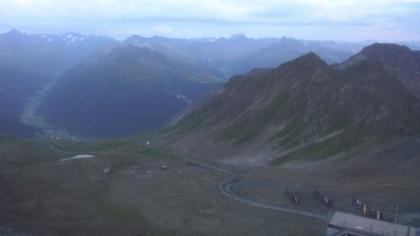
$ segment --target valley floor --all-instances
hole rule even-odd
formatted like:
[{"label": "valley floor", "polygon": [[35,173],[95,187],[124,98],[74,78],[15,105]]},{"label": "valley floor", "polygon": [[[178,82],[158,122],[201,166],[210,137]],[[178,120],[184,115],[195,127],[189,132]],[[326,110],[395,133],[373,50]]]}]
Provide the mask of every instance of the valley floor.
[{"label": "valley floor", "polygon": [[27,100],[20,118],[21,122],[27,125],[38,129],[42,132],[44,136],[57,139],[63,138],[77,140],[80,139],[71,135],[67,132],[63,130],[53,126],[47,122],[45,118],[36,113],[38,109],[45,98],[46,94],[51,90],[56,83],[57,79],[52,79],[54,80],[48,82],[42,86],[40,90]]},{"label": "valley floor", "polygon": [[[324,221],[269,210],[240,206],[222,196],[216,186],[230,177],[225,173],[201,166],[173,155],[162,148],[145,145],[145,140],[140,139],[125,139],[95,143],[46,142],[39,140],[0,139],[0,188],[4,190],[0,194],[0,224],[3,228],[33,235],[324,235],[326,226]],[[283,193],[287,189],[295,193],[302,199],[302,203],[297,209],[324,214],[329,210],[310,198],[311,192],[315,189],[331,197],[341,206],[348,206],[352,196],[365,200],[379,208],[391,211],[393,206],[398,202],[401,215],[414,215],[420,207],[418,173],[412,167],[419,163],[415,159],[397,166],[390,157],[395,154],[391,152],[373,158],[382,158],[376,171],[368,171],[372,167],[360,168],[356,163],[364,157],[355,158],[352,165],[341,166],[334,162],[304,170],[293,167],[266,167],[246,168],[222,167],[232,170],[238,177],[238,183],[234,187],[235,192],[246,198],[261,202],[277,204],[293,208]],[[79,154],[92,154],[94,158],[75,159],[59,161],[64,158],[70,158]],[[394,172],[386,171],[392,165]]]}]

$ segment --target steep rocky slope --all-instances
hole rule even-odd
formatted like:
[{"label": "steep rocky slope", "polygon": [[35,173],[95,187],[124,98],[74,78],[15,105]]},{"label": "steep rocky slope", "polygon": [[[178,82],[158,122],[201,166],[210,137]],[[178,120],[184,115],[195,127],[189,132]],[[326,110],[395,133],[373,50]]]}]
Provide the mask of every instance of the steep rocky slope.
[{"label": "steep rocky slope", "polygon": [[266,162],[277,164],[296,159],[317,160],[336,155],[357,147],[400,136],[418,136],[420,131],[420,116],[419,103],[395,77],[377,60],[361,60],[355,63],[330,66],[312,52],[282,65],[275,69],[255,70],[248,74],[235,77],[228,82],[223,89],[206,104],[200,107],[168,130],[182,139],[174,145],[192,153],[207,154],[214,157],[229,157],[230,161],[248,161],[257,163]]},{"label": "steep rocky slope", "polygon": [[387,71],[394,76],[415,96],[420,100],[420,51],[411,51],[408,47],[394,44],[381,44],[377,43],[365,48],[360,52],[352,57],[344,63],[344,65],[353,64],[363,60],[375,60],[383,64]]}]

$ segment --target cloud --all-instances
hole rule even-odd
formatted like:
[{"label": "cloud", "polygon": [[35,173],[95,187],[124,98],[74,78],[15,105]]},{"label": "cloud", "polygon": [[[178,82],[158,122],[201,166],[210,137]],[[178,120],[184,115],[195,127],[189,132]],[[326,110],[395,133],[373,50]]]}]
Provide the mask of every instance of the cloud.
[{"label": "cloud", "polygon": [[128,33],[138,29],[144,34],[160,34],[181,36],[180,32],[189,32],[196,35],[212,34],[216,36],[222,32],[233,32],[239,29],[249,32],[254,32],[256,26],[266,29],[277,30],[284,30],[289,27],[295,27],[296,35],[302,35],[302,30],[307,30],[309,26],[316,28],[322,27],[342,32],[344,26],[347,30],[365,28],[381,29],[381,34],[392,29],[400,35],[408,35],[420,38],[420,30],[416,27],[420,19],[420,0],[286,0],[152,0],[47,0],[0,0],[0,25],[13,25],[27,29],[40,30],[75,30],[88,31],[92,33],[105,32],[118,31],[118,35],[123,35],[122,28]]},{"label": "cloud", "polygon": [[158,25],[155,25],[151,26],[151,29],[153,33],[157,35],[170,36],[174,34],[175,30],[171,27],[167,25],[163,25],[162,24]]}]

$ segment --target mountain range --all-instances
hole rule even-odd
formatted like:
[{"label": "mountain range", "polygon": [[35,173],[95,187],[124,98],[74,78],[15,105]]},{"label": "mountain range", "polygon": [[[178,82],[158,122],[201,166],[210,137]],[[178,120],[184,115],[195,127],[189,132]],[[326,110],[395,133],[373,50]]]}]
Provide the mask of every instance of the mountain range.
[{"label": "mountain range", "polygon": [[228,38],[215,38],[193,39],[188,40],[184,39],[174,39],[159,37],[153,37],[147,38],[139,36],[132,36],[125,40],[125,43],[151,48],[173,57],[181,58],[186,61],[200,64],[213,69],[220,75],[227,79],[234,75],[245,73],[257,67],[262,68],[277,66],[287,61],[295,58],[311,51],[316,52],[329,63],[341,62],[358,51],[363,47],[364,43],[348,43],[328,41],[311,41],[299,40],[285,37],[281,38],[263,38],[259,39],[251,38],[238,34]]},{"label": "mountain range", "polygon": [[[232,85],[245,83],[240,78],[266,78],[279,69],[277,66],[313,51],[325,69],[326,77],[343,77],[338,71],[348,71],[347,67],[366,61],[383,65],[383,69],[390,77],[395,78],[414,96],[418,98],[419,53],[412,51],[407,47],[381,44],[381,47],[368,47],[361,50],[366,43],[349,43],[329,41],[311,41],[288,38],[249,38],[243,35],[235,35],[229,38],[176,39],[161,37],[132,36],[122,41],[100,36],[87,36],[76,33],[67,33],[58,35],[44,34],[30,35],[12,30],[0,35],[0,99],[1,111],[0,134],[25,135],[43,134],[47,130],[62,130],[72,135],[87,137],[110,137],[130,135],[160,127],[189,110],[194,103],[206,101],[207,96],[212,93],[223,97],[223,103],[238,102],[238,106],[229,104],[229,114],[206,108],[201,109],[213,110],[205,119],[224,128],[233,125],[231,129],[212,135],[217,140],[239,143],[244,142],[252,136],[248,134],[241,136],[244,130],[234,135],[229,135],[236,127],[231,119],[241,119],[237,122],[255,122],[253,115],[243,119],[240,109],[250,105],[257,106],[252,99],[264,99],[257,101],[263,104],[275,98],[260,97],[252,90],[252,86],[280,86],[284,97],[276,99],[279,103],[288,102],[296,86],[303,91],[313,91],[309,88],[303,89],[301,84],[265,85],[261,82],[256,82],[247,90]],[[266,122],[272,118],[257,118],[258,127],[265,128]],[[224,93],[230,89],[241,91],[235,96],[229,97]],[[274,96],[275,91],[260,91],[264,94]],[[221,91],[216,92],[228,79],[229,80]],[[280,123],[285,126],[288,121],[282,119]],[[257,128],[249,133],[260,133]],[[331,85],[327,86],[337,87],[350,85]],[[319,135],[328,135],[323,130]],[[304,105],[299,99],[296,104]],[[306,93],[299,95],[301,100]],[[296,80],[303,79],[297,75]],[[312,134],[306,138],[313,139]],[[303,71],[310,69],[302,67]],[[223,123],[217,119],[223,119]]]},{"label": "mountain range", "polygon": [[280,164],[293,160],[320,160],[401,137],[420,137],[420,104],[415,95],[418,95],[417,87],[420,83],[418,75],[418,52],[393,44],[375,44],[365,48],[359,53],[342,63],[329,65],[314,53],[310,53],[272,69],[264,69],[254,70],[247,74],[233,77],[226,85],[205,104],[197,108],[167,131],[177,138],[173,146],[206,158],[218,158],[230,163],[242,162],[253,165],[268,163],[273,165]]}]

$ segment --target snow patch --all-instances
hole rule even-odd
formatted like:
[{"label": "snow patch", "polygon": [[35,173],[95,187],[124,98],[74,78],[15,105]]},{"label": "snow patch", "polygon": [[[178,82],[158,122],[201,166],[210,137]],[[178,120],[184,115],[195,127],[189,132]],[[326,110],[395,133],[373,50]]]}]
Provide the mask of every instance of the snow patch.
[{"label": "snow patch", "polygon": [[79,43],[85,40],[85,37],[81,35],[75,34],[68,34],[64,35],[64,41],[65,41],[67,45],[73,44],[74,45]]},{"label": "snow patch", "polygon": [[94,155],[86,154],[81,154],[68,158],[60,159],[60,161],[65,161],[77,159],[83,159],[92,158],[96,157]]}]

